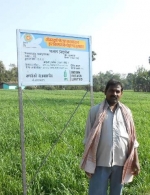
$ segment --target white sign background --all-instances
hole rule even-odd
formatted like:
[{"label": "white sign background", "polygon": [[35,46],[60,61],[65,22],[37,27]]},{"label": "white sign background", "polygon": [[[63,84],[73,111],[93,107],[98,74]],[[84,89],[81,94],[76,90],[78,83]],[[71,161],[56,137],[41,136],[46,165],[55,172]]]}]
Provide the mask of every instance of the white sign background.
[{"label": "white sign background", "polygon": [[17,46],[18,68],[18,79],[19,87],[23,86],[40,85],[87,85],[92,82],[91,53],[91,36],[82,36],[61,34],[42,32],[23,30],[17,30]]}]

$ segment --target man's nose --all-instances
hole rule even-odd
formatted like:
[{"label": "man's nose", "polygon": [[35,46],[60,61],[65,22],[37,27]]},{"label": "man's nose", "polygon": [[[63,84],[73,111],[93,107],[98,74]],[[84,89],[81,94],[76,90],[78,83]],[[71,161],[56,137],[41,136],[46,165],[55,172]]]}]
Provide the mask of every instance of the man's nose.
[{"label": "man's nose", "polygon": [[117,95],[116,91],[113,91],[113,95],[117,96],[115,95]]}]

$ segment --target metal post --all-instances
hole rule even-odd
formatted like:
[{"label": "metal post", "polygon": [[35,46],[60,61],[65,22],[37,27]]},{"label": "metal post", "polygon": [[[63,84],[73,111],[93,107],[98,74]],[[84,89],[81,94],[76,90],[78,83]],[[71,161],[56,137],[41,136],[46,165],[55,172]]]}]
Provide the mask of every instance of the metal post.
[{"label": "metal post", "polygon": [[89,70],[90,84],[90,88],[91,102],[91,108],[94,104],[93,90],[93,81],[92,68],[92,48],[91,50],[92,41],[90,37],[89,41],[89,45],[90,49],[89,54],[90,52],[89,59],[90,63]]},{"label": "metal post", "polygon": [[93,86],[90,86],[90,90],[91,98],[91,107],[94,106],[94,102],[93,93]]},{"label": "metal post", "polygon": [[20,136],[21,146],[21,150],[22,166],[22,181],[23,191],[23,195],[27,195],[27,191],[26,176],[26,171],[25,156],[25,146],[24,142],[25,144],[24,129],[24,123],[23,110],[22,95],[22,88],[20,87],[18,88],[19,102],[19,111],[20,127]]}]

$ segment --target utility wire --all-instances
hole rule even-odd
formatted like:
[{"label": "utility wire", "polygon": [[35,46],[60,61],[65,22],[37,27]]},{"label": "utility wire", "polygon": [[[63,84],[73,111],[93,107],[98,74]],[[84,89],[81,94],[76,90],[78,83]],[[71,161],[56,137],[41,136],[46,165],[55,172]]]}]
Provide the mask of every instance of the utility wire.
[{"label": "utility wire", "polygon": [[47,159],[51,153],[54,148],[57,144],[62,136],[62,134],[63,134],[65,130],[68,126],[71,120],[81,104],[83,100],[88,92],[87,90],[86,92],[80,101],[75,109],[71,115],[69,119],[64,126],[64,127],[60,133],[56,141],[50,149],[43,160],[42,161],[39,167],[35,173],[33,177],[27,186],[27,188],[29,188],[35,179],[43,165],[45,164]]}]

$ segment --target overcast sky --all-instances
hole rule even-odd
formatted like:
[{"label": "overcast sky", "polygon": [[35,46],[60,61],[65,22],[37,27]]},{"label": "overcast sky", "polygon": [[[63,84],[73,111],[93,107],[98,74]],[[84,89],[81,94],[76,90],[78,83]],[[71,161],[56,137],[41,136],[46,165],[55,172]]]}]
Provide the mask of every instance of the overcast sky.
[{"label": "overcast sky", "polygon": [[96,59],[93,63],[93,74],[96,74],[100,72],[104,72],[111,70],[115,73],[134,73],[140,65],[148,70],[150,67],[148,60],[150,53],[150,0],[72,0],[74,1],[66,0],[54,0],[56,1],[48,0],[0,0],[0,59],[8,69],[10,63],[14,63],[17,64],[16,33],[16,29],[34,30],[50,32],[84,35],[92,36],[92,48],[97,54]]}]

